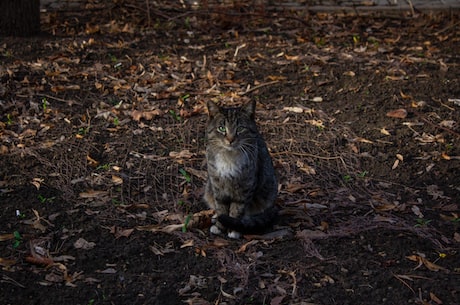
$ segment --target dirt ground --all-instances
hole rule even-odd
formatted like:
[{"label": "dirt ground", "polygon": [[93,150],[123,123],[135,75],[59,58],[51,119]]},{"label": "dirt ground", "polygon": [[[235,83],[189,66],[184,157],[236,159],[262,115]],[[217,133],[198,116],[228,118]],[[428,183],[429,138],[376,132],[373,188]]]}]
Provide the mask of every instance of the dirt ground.
[{"label": "dirt ground", "polygon": [[[460,54],[459,12],[411,15],[401,12],[361,16],[265,10],[243,6],[217,11],[116,5],[42,14],[42,36],[31,38],[0,38],[0,266],[0,304],[367,304],[460,304]],[[279,178],[281,217],[271,233],[234,240],[209,234],[210,214],[201,200],[206,174],[204,159],[205,101],[212,100],[227,105],[240,104],[257,99],[257,120],[272,155]]]}]

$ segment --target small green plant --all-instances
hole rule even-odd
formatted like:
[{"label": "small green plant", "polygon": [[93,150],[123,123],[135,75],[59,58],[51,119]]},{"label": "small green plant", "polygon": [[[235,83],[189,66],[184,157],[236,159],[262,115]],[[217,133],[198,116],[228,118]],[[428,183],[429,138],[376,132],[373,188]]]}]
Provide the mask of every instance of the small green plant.
[{"label": "small green plant", "polygon": [[88,305],[94,305],[95,301],[95,299],[91,299],[88,301]]},{"label": "small green plant", "polygon": [[48,106],[50,105],[46,98],[42,98],[42,108],[44,113],[47,113]]},{"label": "small green plant", "polygon": [[111,163],[104,163],[106,164],[102,164],[97,167],[96,170],[106,170],[110,169]]},{"label": "small green plant", "polygon": [[44,195],[39,194],[37,197],[40,202],[40,203],[44,204],[45,203],[52,203],[55,199],[55,197],[49,197],[49,198],[42,196]]},{"label": "small green plant", "polygon": [[169,113],[173,118],[173,119],[179,122],[181,122],[182,118],[181,119],[180,115],[177,114],[176,111],[171,109],[170,111],[169,109]]},{"label": "small green plant", "polygon": [[187,228],[191,219],[192,215],[190,215],[190,214],[186,216],[184,223],[182,227],[182,231],[183,233],[187,232]]},{"label": "small green plant", "polygon": [[108,56],[112,62],[113,63],[117,63],[118,61],[117,57],[114,55],[110,53],[109,52]]},{"label": "small green plant", "polygon": [[117,206],[121,205],[121,201],[116,198],[112,198],[111,201],[113,205]]},{"label": "small green plant", "polygon": [[353,178],[349,175],[344,175],[343,178],[344,182],[349,183],[351,182]]},{"label": "small green plant", "polygon": [[185,170],[186,169],[180,168],[179,171],[180,174],[185,178],[186,182],[191,182],[191,178],[190,174]]},{"label": "small green plant", "polygon": [[189,97],[190,99],[190,94],[186,94],[182,96],[179,98],[183,101],[186,101]]},{"label": "small green plant", "polygon": [[417,224],[413,227],[425,227],[431,222],[433,221],[428,219],[422,218],[417,218],[416,220]]},{"label": "small green plant", "polygon": [[353,36],[353,42],[355,45],[359,43],[360,41],[360,36],[356,34],[354,35]]},{"label": "small green plant", "polygon": [[118,117],[114,117],[113,122],[114,125],[117,126],[120,124],[119,119]]},{"label": "small green plant", "polygon": [[27,216],[26,215],[18,210],[16,210],[16,216],[19,218],[23,219]]},{"label": "small green plant", "polygon": [[368,173],[368,171],[363,171],[359,173],[358,174],[357,176],[361,178],[364,178]]},{"label": "small green plant", "polygon": [[186,17],[185,20],[185,25],[189,30],[191,27],[190,22],[190,18],[188,17]]},{"label": "small green plant", "polygon": [[21,243],[23,239],[21,235],[18,231],[14,231],[13,233],[14,239],[13,244],[13,248],[18,248]]},{"label": "small green plant", "polygon": [[89,127],[80,127],[78,130],[78,135],[82,135],[80,136],[86,135],[89,131]]},{"label": "small green plant", "polygon": [[6,124],[8,125],[12,125],[13,123],[12,115],[9,113],[7,115],[7,120]]}]

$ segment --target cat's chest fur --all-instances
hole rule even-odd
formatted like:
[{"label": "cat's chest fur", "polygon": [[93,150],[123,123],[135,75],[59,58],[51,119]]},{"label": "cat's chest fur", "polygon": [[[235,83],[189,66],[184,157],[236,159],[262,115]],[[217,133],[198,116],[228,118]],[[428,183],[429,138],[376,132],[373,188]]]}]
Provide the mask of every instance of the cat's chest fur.
[{"label": "cat's chest fur", "polygon": [[223,178],[233,178],[240,177],[244,174],[245,170],[249,169],[248,160],[241,155],[237,153],[231,154],[228,152],[219,152],[214,155],[213,158],[212,166],[216,176]]}]

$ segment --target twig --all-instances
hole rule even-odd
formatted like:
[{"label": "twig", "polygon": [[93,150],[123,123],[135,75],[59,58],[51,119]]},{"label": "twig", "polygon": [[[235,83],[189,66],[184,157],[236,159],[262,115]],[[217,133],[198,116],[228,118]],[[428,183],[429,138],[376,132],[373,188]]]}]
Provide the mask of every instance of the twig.
[{"label": "twig", "polygon": [[4,282],[11,283],[17,286],[22,288],[26,288],[25,286],[19,283],[13,279],[5,275],[2,275],[2,279],[1,282]]},{"label": "twig", "polygon": [[81,106],[81,104],[77,102],[76,102],[73,100],[67,100],[56,97],[46,94],[40,94],[41,96],[58,101],[66,103],[70,105],[74,104],[78,104],[77,105]]},{"label": "twig", "polygon": [[401,275],[393,274],[392,275],[407,287],[415,294],[415,292],[412,288],[407,282],[403,280]]},{"label": "twig", "polygon": [[245,95],[262,87],[274,84],[280,82],[277,80],[269,82],[266,83],[263,83],[252,88],[247,90],[244,92],[239,92],[238,94],[241,96]]},{"label": "twig", "polygon": [[320,156],[306,153],[299,153],[287,151],[284,151],[280,152],[273,153],[271,154],[275,156],[278,155],[282,155],[289,154],[297,156],[308,157],[320,159],[325,160],[335,160],[340,159],[343,161],[341,156],[325,157]]}]

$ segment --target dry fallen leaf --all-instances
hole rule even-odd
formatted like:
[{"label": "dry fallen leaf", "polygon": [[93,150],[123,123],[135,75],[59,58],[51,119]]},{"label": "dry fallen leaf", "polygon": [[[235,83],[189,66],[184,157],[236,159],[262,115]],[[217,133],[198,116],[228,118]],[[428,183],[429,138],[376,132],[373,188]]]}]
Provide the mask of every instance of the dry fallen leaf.
[{"label": "dry fallen leaf", "polygon": [[423,265],[429,270],[432,271],[436,272],[442,270],[448,270],[443,267],[435,264],[431,262],[424,257],[420,255],[412,255],[405,257],[410,260],[418,263],[418,264],[414,269],[414,270],[417,269]]},{"label": "dry fallen leaf", "polygon": [[121,177],[114,175],[112,175],[112,183],[115,185],[119,185],[123,184],[123,179]]},{"label": "dry fallen leaf", "polygon": [[430,299],[437,304],[443,304],[443,303],[434,293],[430,292]]},{"label": "dry fallen leaf", "polygon": [[84,192],[79,193],[79,197],[82,198],[94,198],[103,197],[109,194],[108,193],[107,191],[106,191],[88,190],[90,191]]},{"label": "dry fallen leaf", "polygon": [[76,242],[75,240],[74,247],[77,249],[89,250],[95,247],[97,245],[93,242],[89,242],[86,240],[82,238],[79,238]]},{"label": "dry fallen leaf", "polygon": [[396,159],[393,164],[392,167],[393,170],[397,168],[399,166],[400,160],[398,159]]},{"label": "dry fallen leaf", "polygon": [[398,118],[402,119],[407,117],[407,110],[401,108],[399,109],[393,110],[386,113],[386,116],[393,118]]},{"label": "dry fallen leaf", "polygon": [[187,149],[179,152],[171,151],[169,154],[170,157],[178,159],[188,159],[196,155],[195,154],[191,152]]},{"label": "dry fallen leaf", "polygon": [[15,263],[16,265],[16,260],[6,259],[0,257],[0,266],[8,268],[14,265]]},{"label": "dry fallen leaf", "polygon": [[389,131],[388,132],[385,128],[381,128],[383,129],[380,129],[380,132],[383,134],[388,136],[391,135]]},{"label": "dry fallen leaf", "polygon": [[289,112],[299,113],[303,113],[304,109],[300,107],[284,107],[283,110]]}]

